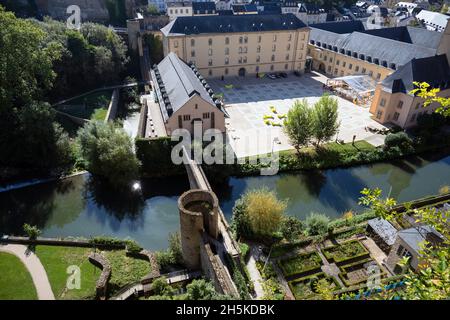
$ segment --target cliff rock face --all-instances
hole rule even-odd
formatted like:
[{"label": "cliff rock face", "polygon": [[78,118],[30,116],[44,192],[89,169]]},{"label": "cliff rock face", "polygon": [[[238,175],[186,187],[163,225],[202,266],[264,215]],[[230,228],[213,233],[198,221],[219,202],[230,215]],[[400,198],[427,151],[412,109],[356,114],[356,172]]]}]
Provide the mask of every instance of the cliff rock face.
[{"label": "cliff rock face", "polygon": [[109,19],[109,14],[104,0],[36,0],[36,3],[41,12],[50,16],[55,19],[60,20],[66,20],[69,16],[66,11],[70,5],[78,5],[81,10],[81,16],[82,22],[90,21],[97,22],[107,22]]}]

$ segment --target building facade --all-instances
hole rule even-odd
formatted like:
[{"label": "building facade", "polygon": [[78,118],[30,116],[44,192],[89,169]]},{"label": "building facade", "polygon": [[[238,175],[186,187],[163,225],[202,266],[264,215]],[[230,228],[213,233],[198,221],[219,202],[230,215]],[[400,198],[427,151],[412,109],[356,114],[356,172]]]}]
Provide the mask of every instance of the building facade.
[{"label": "building facade", "polygon": [[153,67],[151,72],[152,86],[155,92],[155,100],[159,105],[164,124],[168,135],[172,134],[175,129],[187,129],[192,135],[194,132],[194,127],[202,129],[202,132],[208,129],[216,129],[221,132],[225,132],[225,111],[221,102],[213,99],[213,92],[207,83],[200,75],[194,66],[190,66],[180,59],[175,53],[171,52],[157,65]]},{"label": "building facade", "polygon": [[204,77],[241,76],[269,72],[279,72],[304,71],[306,59],[306,52],[310,29],[301,21],[292,14],[284,15],[244,15],[222,16],[188,17],[177,18],[162,29],[164,53],[166,55],[173,52],[186,61],[194,63]]},{"label": "building facade", "polygon": [[167,5],[167,12],[166,12],[169,17],[170,20],[173,20],[177,18],[177,17],[192,16],[193,14],[192,2],[190,1],[182,1],[178,2],[168,2]]}]

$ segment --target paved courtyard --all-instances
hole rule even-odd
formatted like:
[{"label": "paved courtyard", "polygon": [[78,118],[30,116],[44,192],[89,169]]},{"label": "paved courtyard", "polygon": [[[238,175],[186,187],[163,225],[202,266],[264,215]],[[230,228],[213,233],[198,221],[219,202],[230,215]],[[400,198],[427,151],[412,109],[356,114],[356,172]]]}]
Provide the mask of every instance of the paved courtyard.
[{"label": "paved courtyard", "polygon": [[[326,82],[326,77],[317,73],[312,73],[301,77],[297,77],[291,74],[286,78],[272,80],[267,78],[261,79],[247,77],[243,80],[236,77],[227,78],[223,81],[219,79],[215,79],[208,81],[216,93],[223,93],[226,105],[226,110],[230,117],[226,121],[230,143],[238,158],[277,151],[293,149],[281,127],[283,121],[277,116],[286,114],[296,100],[305,98],[312,105],[323,95],[322,85]],[[365,140],[375,145],[381,145],[385,137],[365,131],[365,127],[384,128],[381,124],[371,119],[368,108],[359,106],[337,96],[339,105],[339,115],[341,126],[337,138],[346,142],[351,142],[355,134],[357,140]],[[274,116],[273,122],[281,126],[265,125],[263,115],[270,115]],[[271,111],[272,105],[276,110],[276,114]],[[230,84],[234,86],[230,89],[225,88]]]}]

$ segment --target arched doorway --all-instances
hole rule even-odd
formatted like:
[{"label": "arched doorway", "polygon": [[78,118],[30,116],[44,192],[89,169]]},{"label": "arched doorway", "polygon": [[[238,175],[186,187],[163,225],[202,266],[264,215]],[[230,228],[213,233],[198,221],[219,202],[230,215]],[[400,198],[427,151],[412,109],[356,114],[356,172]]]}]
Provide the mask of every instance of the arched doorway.
[{"label": "arched doorway", "polygon": [[323,73],[325,73],[325,66],[322,62],[319,66],[319,71]]},{"label": "arched doorway", "polygon": [[244,68],[240,68],[238,72],[238,75],[242,77],[245,77],[246,71],[246,69]]}]

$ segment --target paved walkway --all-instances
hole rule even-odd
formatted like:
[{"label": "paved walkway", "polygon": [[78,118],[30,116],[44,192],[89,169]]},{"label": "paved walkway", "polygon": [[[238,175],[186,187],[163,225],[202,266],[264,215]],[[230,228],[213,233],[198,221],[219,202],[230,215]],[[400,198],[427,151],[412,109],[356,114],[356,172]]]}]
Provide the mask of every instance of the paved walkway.
[{"label": "paved walkway", "polygon": [[39,300],[56,300],[53,293],[45,270],[39,259],[34,252],[30,251],[25,245],[7,244],[9,245],[0,245],[0,251],[9,253],[13,254],[19,258],[28,270],[31,275],[34,285],[36,289]]},{"label": "paved walkway", "polygon": [[335,263],[330,264],[321,251],[319,246],[316,246],[317,252],[322,260],[323,264],[321,268],[323,272],[329,276],[333,277],[339,284],[342,288],[345,288],[345,286],[341,279],[339,277],[340,270],[339,269]]},{"label": "paved walkway", "polygon": [[256,266],[256,261],[255,257],[258,255],[258,251],[257,247],[252,246],[250,250],[250,256],[249,260],[246,265],[252,282],[253,282],[256,295],[256,300],[260,300],[262,299],[264,295],[264,291],[262,286],[262,282],[264,281],[259,271]]},{"label": "paved walkway", "polygon": [[368,238],[361,240],[362,244],[368,249],[372,258],[376,260],[376,261],[380,266],[384,266],[384,262],[387,257],[386,255],[377,245],[371,238]]}]

